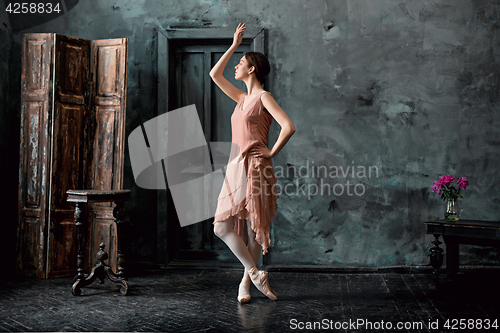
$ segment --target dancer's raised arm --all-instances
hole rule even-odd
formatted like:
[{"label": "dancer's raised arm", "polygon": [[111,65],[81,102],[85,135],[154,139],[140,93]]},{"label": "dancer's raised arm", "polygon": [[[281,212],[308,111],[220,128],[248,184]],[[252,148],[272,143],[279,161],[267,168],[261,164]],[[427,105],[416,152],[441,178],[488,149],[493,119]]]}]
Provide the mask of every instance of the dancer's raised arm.
[{"label": "dancer's raised arm", "polygon": [[243,38],[244,32],[246,28],[245,23],[241,24],[241,22],[236,29],[231,47],[227,50],[215,65],[210,72],[210,76],[220,89],[227,95],[232,99],[238,102],[241,96],[244,92],[236,87],[227,80],[223,75],[224,70],[230,58],[234,52],[241,43]]}]

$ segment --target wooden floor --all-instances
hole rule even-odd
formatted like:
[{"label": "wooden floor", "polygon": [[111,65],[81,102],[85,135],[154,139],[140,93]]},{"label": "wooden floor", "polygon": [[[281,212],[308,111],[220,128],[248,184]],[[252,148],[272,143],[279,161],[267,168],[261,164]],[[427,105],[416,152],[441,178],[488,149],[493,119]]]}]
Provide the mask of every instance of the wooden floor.
[{"label": "wooden floor", "polygon": [[[279,295],[279,300],[274,302],[261,295],[253,286],[251,292],[252,298],[250,304],[240,305],[236,299],[238,286],[242,270],[229,269],[209,269],[168,269],[161,272],[129,278],[131,289],[129,295],[123,296],[109,282],[102,285],[96,283],[82,290],[83,296],[75,297],[71,294],[72,279],[66,278],[48,280],[26,279],[8,282],[0,287],[0,331],[103,331],[224,332],[286,332],[311,331],[358,332],[478,332],[480,322],[484,330],[487,323],[500,325],[499,272],[495,270],[483,270],[471,271],[461,275],[453,282],[446,281],[444,274],[436,289],[431,274],[343,274],[270,272],[270,283]],[[464,329],[460,329],[460,320],[467,325]]]}]

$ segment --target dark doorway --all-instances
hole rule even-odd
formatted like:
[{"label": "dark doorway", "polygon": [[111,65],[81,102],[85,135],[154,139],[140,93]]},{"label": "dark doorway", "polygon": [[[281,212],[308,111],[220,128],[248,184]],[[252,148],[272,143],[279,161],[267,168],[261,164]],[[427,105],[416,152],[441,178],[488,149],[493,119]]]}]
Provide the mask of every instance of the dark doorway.
[{"label": "dark doorway", "polygon": [[[217,29],[200,29],[203,31],[170,31],[159,34],[159,77],[159,114],[164,112],[195,104],[204,133],[206,142],[231,142],[231,129],[230,118],[236,103],[228,97],[214,84],[209,75],[210,70],[229,47],[232,41],[232,32],[226,30],[222,31]],[[174,259],[186,260],[193,259],[207,259],[211,258],[228,259],[227,246],[213,234],[213,218],[188,226],[181,228],[177,216],[171,195],[169,191],[158,191],[158,261],[162,264],[166,264]],[[242,44],[232,56],[225,69],[224,76],[239,89],[246,90],[244,83],[234,79],[234,68],[244,53],[252,50],[264,53],[263,44],[264,30],[253,33],[245,32],[249,38],[244,39]]]}]

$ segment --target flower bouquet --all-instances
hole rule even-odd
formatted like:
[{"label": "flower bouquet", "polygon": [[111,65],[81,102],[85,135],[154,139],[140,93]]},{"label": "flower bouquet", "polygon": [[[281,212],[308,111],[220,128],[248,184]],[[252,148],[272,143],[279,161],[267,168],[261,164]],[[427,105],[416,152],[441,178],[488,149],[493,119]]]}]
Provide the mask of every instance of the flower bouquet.
[{"label": "flower bouquet", "polygon": [[457,199],[462,197],[465,195],[460,190],[465,190],[468,185],[468,180],[464,177],[458,178],[457,183],[457,188],[451,184],[455,182],[454,176],[450,175],[444,175],[437,181],[433,182],[432,191],[436,192],[443,200],[447,202],[445,214],[445,219],[448,221],[458,221],[459,219],[457,205]]}]

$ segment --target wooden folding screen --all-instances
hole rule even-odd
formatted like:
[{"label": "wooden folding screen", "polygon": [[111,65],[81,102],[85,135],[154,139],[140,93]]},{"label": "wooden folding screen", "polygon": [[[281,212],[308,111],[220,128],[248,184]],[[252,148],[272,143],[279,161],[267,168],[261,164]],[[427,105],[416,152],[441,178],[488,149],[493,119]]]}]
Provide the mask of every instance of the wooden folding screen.
[{"label": "wooden folding screen", "polygon": [[[96,189],[122,189],[124,128],[126,95],[127,39],[117,39],[93,41],[55,34],[25,34],[23,38],[20,166],[19,171],[18,268],[23,274],[46,278],[72,275],[76,270],[76,229],[73,216],[74,207],[66,202],[66,190],[71,189],[87,188]],[[116,235],[110,206],[102,206],[91,209],[87,247],[87,269],[91,267],[100,242],[104,242],[110,254],[110,263],[116,267]]]}]

